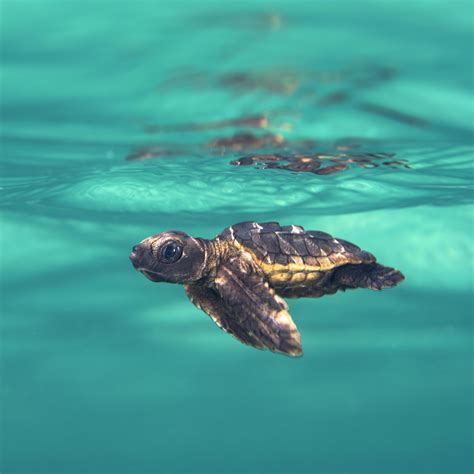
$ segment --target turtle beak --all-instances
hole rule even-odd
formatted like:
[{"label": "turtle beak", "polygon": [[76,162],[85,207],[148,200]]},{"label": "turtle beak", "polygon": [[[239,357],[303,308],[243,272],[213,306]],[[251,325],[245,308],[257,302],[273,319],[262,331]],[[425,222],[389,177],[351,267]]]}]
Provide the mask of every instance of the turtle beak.
[{"label": "turtle beak", "polygon": [[139,268],[139,263],[141,251],[141,248],[137,245],[132,248],[132,251],[129,257],[134,268],[138,270]]},{"label": "turtle beak", "polygon": [[137,245],[132,248],[132,251],[129,258],[134,268],[145,276],[145,277],[154,282],[164,281],[159,274],[145,267],[144,264],[146,265],[146,259],[143,258],[143,246]]}]

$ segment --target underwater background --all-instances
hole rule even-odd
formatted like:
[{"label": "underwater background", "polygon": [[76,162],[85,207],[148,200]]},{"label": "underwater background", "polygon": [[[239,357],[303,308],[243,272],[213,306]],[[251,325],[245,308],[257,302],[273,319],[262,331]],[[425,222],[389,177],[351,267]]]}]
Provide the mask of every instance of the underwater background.
[{"label": "underwater background", "polygon": [[[1,85],[1,473],[472,473],[473,149],[473,3],[460,1],[224,2],[166,2],[0,1]],[[357,290],[317,299],[288,300],[290,311],[301,333],[305,356],[295,359],[247,348],[217,328],[209,318],[188,301],[180,285],[154,284],[133,270],[128,258],[132,246],[148,235],[174,228],[209,239],[229,225],[245,220],[276,221],[329,232],[374,253],[381,263],[401,269],[407,279],[395,289],[380,292]]]}]

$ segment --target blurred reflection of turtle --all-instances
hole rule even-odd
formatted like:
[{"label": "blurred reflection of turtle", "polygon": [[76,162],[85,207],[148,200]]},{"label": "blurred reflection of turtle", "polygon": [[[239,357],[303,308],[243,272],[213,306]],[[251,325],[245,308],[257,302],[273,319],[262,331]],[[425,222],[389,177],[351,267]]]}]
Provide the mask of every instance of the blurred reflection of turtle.
[{"label": "blurred reflection of turtle", "polygon": [[188,151],[182,148],[167,144],[167,146],[151,146],[147,147],[145,146],[138,148],[127,155],[126,160],[129,161],[142,161],[161,157],[165,157],[165,158],[182,156],[188,154]]},{"label": "blurred reflection of turtle", "polygon": [[255,165],[260,168],[286,170],[286,171],[312,173],[320,175],[327,175],[336,173],[346,170],[351,166],[363,168],[375,168],[381,166],[395,168],[410,168],[406,161],[393,159],[396,154],[380,152],[374,153],[357,150],[361,145],[360,140],[348,139],[341,140],[330,146],[334,151],[322,153],[314,153],[314,149],[320,145],[315,140],[305,139],[286,141],[282,135],[270,133],[256,134],[249,132],[241,132],[230,136],[213,139],[205,145],[184,145],[168,143],[150,146],[143,146],[130,153],[126,159],[131,161],[146,160],[154,158],[168,158],[193,155],[198,157],[200,148],[202,153],[207,153],[209,148],[219,155],[241,152],[282,150],[277,152],[248,154],[230,161],[230,165],[237,166]]},{"label": "blurred reflection of turtle", "polygon": [[261,135],[256,135],[252,133],[237,133],[230,137],[216,139],[209,142],[208,146],[212,148],[227,149],[237,151],[254,148],[277,147],[282,145],[284,141],[283,137],[281,135],[268,133]]},{"label": "blurred reflection of turtle", "polygon": [[[270,68],[265,68],[257,70],[241,70],[229,71],[217,76],[208,71],[190,70],[176,72],[157,86],[160,91],[165,88],[189,86],[196,88],[223,88],[238,94],[242,94],[260,92],[268,94],[287,96],[311,87],[311,97],[319,96],[318,102],[322,105],[329,105],[347,100],[352,92],[362,89],[369,88],[390,80],[396,75],[396,70],[390,66],[379,64],[367,64],[363,65],[356,65],[342,69],[330,69],[300,70],[288,67]],[[314,94],[314,85],[318,85],[322,95]],[[327,87],[339,89],[327,91]]]},{"label": "blurred reflection of turtle", "polygon": [[188,123],[155,125],[149,125],[145,126],[144,131],[151,134],[159,133],[178,132],[193,132],[198,131],[232,127],[264,128],[267,128],[269,124],[268,119],[265,114],[260,114],[260,115],[237,117],[238,118]]},{"label": "blurred reflection of turtle", "polygon": [[217,138],[210,141],[205,145],[201,144],[198,145],[194,144],[186,148],[180,144],[171,144],[169,143],[160,145],[142,146],[131,152],[125,159],[132,161],[152,159],[152,158],[180,156],[192,154],[196,154],[196,150],[200,148],[207,153],[209,148],[221,155],[230,151],[231,152],[241,151],[242,152],[259,149],[280,147],[284,145],[284,139],[281,135],[272,133],[256,134],[248,132],[241,132],[228,137]]},{"label": "blurred reflection of turtle", "polygon": [[290,94],[295,91],[299,84],[298,74],[292,71],[286,70],[277,71],[269,70],[270,71],[255,72],[251,73],[247,72],[238,72],[226,74],[222,76],[218,79],[218,84],[235,90],[256,90],[261,89],[271,93],[286,94]]},{"label": "blurred reflection of turtle", "polygon": [[[358,154],[336,153],[332,154],[324,153],[317,153],[312,155],[284,154],[260,154],[244,156],[230,162],[234,166],[257,165],[261,168],[286,170],[296,172],[306,172],[321,175],[325,175],[337,173],[346,170],[350,164],[363,168],[374,168],[381,165],[393,167],[401,167],[410,168],[405,160],[390,160],[395,154],[387,153],[364,153]],[[328,166],[321,167],[324,163],[335,163]]]},{"label": "blurred reflection of turtle", "polygon": [[163,232],[144,239],[140,244],[134,247],[130,257],[134,267],[152,281],[183,284],[191,301],[209,315],[218,326],[244,343],[259,349],[268,349],[291,356],[300,356],[302,352],[299,333],[288,311],[288,307],[283,298],[318,297],[356,288],[379,290],[392,287],[405,278],[398,270],[378,264],[373,255],[348,242],[318,231],[306,231],[300,226],[281,226],[275,222],[262,223],[244,222],[227,228],[211,240],[192,237],[180,231]]}]

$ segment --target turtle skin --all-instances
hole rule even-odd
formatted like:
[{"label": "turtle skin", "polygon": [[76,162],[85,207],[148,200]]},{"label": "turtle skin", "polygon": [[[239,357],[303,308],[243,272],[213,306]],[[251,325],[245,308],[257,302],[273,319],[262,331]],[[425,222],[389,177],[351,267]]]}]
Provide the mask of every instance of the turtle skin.
[{"label": "turtle skin", "polygon": [[377,290],[393,287],[405,278],[399,270],[379,264],[372,254],[351,243],[320,231],[305,231],[300,225],[281,226],[276,222],[243,222],[228,227],[211,240],[195,238],[179,231],[164,232],[147,238],[134,248],[130,258],[134,266],[152,281],[163,281],[183,284],[190,300],[211,317],[218,326],[245,344],[260,349],[266,349],[293,357],[302,355],[301,337],[290,315],[284,298],[319,297],[354,288],[366,288]]}]

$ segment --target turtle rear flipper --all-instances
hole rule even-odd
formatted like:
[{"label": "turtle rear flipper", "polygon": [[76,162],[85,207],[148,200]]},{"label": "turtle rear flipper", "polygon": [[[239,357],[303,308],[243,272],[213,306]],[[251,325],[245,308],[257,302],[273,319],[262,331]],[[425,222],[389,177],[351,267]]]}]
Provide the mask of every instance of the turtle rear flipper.
[{"label": "turtle rear flipper", "polygon": [[381,290],[386,288],[390,288],[395,286],[404,279],[404,275],[399,271],[393,268],[374,263],[375,264],[362,264],[356,265],[350,264],[337,268],[334,275],[333,280],[336,284],[346,288],[367,288],[375,290]]}]

